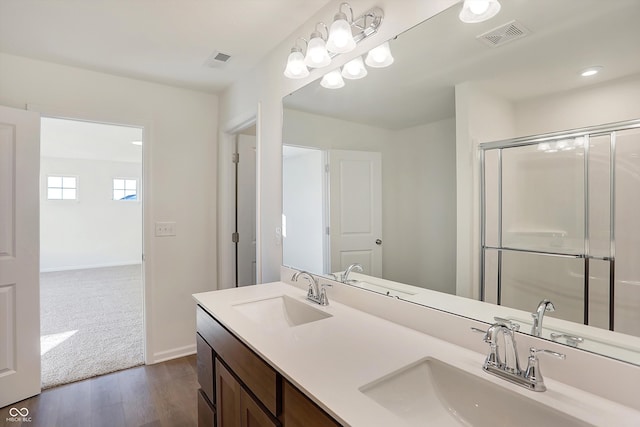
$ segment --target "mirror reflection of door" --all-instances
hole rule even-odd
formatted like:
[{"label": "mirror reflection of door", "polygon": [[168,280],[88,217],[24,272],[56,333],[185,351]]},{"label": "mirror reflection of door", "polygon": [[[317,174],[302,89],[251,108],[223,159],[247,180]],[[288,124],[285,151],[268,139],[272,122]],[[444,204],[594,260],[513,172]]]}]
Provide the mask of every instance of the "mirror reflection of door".
[{"label": "mirror reflection of door", "polygon": [[361,264],[364,273],[378,277],[382,277],[382,201],[381,153],[376,152],[341,150],[329,150],[330,214],[331,264],[332,272],[344,271],[350,264],[357,263]]},{"label": "mirror reflection of door", "polygon": [[236,157],[236,226],[237,239],[236,248],[236,286],[243,286],[256,284],[256,155],[256,136],[241,134],[237,136]]}]

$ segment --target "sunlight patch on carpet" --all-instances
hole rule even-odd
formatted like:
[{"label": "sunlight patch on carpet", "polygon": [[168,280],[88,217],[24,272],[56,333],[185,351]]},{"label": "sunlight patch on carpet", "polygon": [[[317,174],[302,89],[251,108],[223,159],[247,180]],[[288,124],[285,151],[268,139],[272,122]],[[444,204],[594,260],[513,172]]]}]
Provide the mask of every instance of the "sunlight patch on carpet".
[{"label": "sunlight patch on carpet", "polygon": [[73,330],[60,333],[45,335],[41,336],[41,356],[45,354],[52,349],[56,347],[68,339],[73,335],[79,331],[77,330]]}]

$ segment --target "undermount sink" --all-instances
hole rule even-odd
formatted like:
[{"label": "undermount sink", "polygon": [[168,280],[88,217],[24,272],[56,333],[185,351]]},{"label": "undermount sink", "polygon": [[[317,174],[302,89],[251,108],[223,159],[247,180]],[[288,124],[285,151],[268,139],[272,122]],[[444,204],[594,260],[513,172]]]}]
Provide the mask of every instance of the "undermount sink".
[{"label": "undermount sink", "polygon": [[373,400],[413,426],[435,425],[440,426],[479,426],[483,427],[510,426],[583,426],[590,425],[536,401],[525,397],[475,375],[433,358],[426,358],[363,386],[359,390]]},{"label": "undermount sink", "polygon": [[262,324],[269,328],[292,327],[324,319],[332,316],[332,315],[286,295],[238,304],[233,306],[237,310],[250,319],[254,321]]}]

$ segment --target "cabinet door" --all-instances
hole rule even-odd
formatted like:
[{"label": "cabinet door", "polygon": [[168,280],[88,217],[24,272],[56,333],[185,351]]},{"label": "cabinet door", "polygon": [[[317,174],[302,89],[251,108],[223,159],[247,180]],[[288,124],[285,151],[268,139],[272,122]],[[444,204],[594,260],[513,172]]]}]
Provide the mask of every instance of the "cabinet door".
[{"label": "cabinet door", "polygon": [[199,334],[196,334],[197,340],[197,373],[198,381],[204,393],[211,403],[215,401],[214,379],[213,368],[213,352],[211,348]]},{"label": "cabinet door", "polygon": [[340,425],[314,403],[287,381],[284,381],[283,424],[287,427],[335,427]]},{"label": "cabinet door", "polygon": [[206,397],[201,388],[198,392],[198,427],[215,427],[215,412],[213,408]]},{"label": "cabinet door", "polygon": [[220,362],[216,357],[215,364],[216,386],[216,411],[217,427],[241,427],[241,408],[240,404],[241,398],[241,386],[225,367]]},{"label": "cabinet door", "polygon": [[259,406],[249,394],[243,389],[241,389],[241,397],[240,401],[241,409],[241,423],[242,427],[277,427],[280,425],[273,421],[269,415],[259,407]]}]

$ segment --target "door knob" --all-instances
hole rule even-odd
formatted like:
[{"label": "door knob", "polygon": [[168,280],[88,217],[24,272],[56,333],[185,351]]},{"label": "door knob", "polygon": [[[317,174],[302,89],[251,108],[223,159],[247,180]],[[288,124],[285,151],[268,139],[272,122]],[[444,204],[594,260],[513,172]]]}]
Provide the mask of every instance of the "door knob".
[{"label": "door knob", "polygon": [[379,246],[382,245],[382,240],[380,239],[376,239],[375,243]]}]

